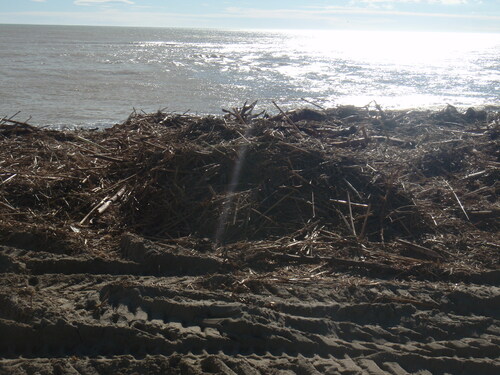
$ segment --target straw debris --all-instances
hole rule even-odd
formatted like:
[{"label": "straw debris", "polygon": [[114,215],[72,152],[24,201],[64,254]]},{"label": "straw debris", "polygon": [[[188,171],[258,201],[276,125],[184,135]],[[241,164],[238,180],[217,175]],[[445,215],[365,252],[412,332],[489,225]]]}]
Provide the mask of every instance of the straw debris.
[{"label": "straw debris", "polygon": [[271,117],[264,113],[254,114],[256,102],[226,111],[223,117],[206,117],[160,112],[150,114],[134,113],[124,122],[102,131],[58,131],[41,129],[5,118],[0,121],[0,240],[3,244],[28,247],[35,243],[64,253],[83,252],[104,257],[120,257],[118,242],[123,233],[130,232],[154,241],[212,253],[232,264],[242,264],[275,272],[286,272],[286,265],[310,263],[332,270],[341,269],[392,276],[444,277],[452,272],[471,273],[475,270],[498,267],[500,205],[498,197],[500,171],[499,113],[470,109],[463,113],[450,105],[441,111],[385,111],[375,102],[363,108],[345,106],[324,110],[317,108],[285,112],[276,104],[279,114]]}]

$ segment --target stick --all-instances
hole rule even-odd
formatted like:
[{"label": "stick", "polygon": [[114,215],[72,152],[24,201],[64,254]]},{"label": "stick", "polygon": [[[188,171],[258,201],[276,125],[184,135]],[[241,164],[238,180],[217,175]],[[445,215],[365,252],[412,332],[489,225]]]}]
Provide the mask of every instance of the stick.
[{"label": "stick", "polygon": [[362,198],[359,192],[354,187],[351,183],[344,178],[343,177],[344,182],[355,192],[358,197],[358,198],[362,200]]},{"label": "stick", "polygon": [[20,113],[22,112],[20,111],[17,112],[13,115],[10,117],[9,118],[10,121],[12,119]]},{"label": "stick", "polygon": [[115,195],[114,194],[111,198],[107,198],[110,196],[107,196],[92,208],[88,214],[81,220],[79,224],[82,225],[97,211],[100,215],[110,207],[112,203],[116,202],[118,199],[124,195],[126,190],[124,185]]},{"label": "stick", "polygon": [[292,125],[296,131],[298,131],[301,136],[302,136],[302,134],[300,130],[297,126],[283,110],[277,105],[275,101],[272,101],[272,102],[284,117],[290,125]]},{"label": "stick", "polygon": [[443,256],[435,251],[408,241],[400,239],[396,239],[396,241],[406,246],[421,255],[427,256],[427,257],[435,259],[443,259]]},{"label": "stick", "polygon": [[104,197],[99,203],[92,208],[89,212],[79,223],[79,225],[84,225],[86,222],[91,216],[108,198],[108,196]]},{"label": "stick", "polygon": [[233,108],[234,114],[235,116],[242,125],[247,125],[247,123],[246,122],[238,111],[237,108]]},{"label": "stick", "polygon": [[468,179],[471,178],[475,178],[480,176],[486,173],[488,171],[484,170],[482,171],[470,174],[467,175],[462,178],[462,180]]},{"label": "stick", "polygon": [[5,207],[13,211],[17,211],[16,208],[15,208],[8,204],[0,201],[0,206],[1,206]]},{"label": "stick", "polygon": [[126,190],[125,186],[124,186],[113,196],[110,198],[107,196],[91,209],[89,213],[79,222],[79,225],[84,225],[88,220],[97,210],[100,215],[104,212],[109,208],[111,204],[118,200],[120,197],[124,195]]},{"label": "stick", "polygon": [[301,98],[302,101],[303,99],[303,101],[308,103],[322,110],[325,110],[325,108],[311,101],[304,99],[306,98]]},{"label": "stick", "polygon": [[315,200],[314,191],[311,191],[312,198],[311,196],[312,204],[312,210],[313,218],[317,217],[316,216],[315,207]]},{"label": "stick", "polygon": [[107,193],[112,190],[113,190],[119,185],[129,180],[137,175],[137,173],[134,173],[134,174],[128,177],[121,180],[107,188],[102,191],[101,190],[101,194],[103,194]]},{"label": "stick", "polygon": [[478,194],[483,192],[488,191],[492,192],[494,189],[494,187],[492,186],[484,186],[476,190],[472,191],[469,193],[463,195],[462,197],[468,197],[472,195]]},{"label": "stick", "polygon": [[97,209],[98,213],[101,214],[105,212],[110,206],[113,203],[117,201],[120,197],[124,195],[126,190],[125,186],[124,186],[112,197],[108,200],[102,204],[102,206]]},{"label": "stick", "polygon": [[465,209],[457,195],[449,183],[445,180],[446,185],[447,185],[453,194],[459,205],[461,209],[465,215],[468,221],[470,221],[470,219]]},{"label": "stick", "polygon": [[[366,204],[358,203],[354,202],[351,202],[351,206],[355,207],[359,207],[366,208],[370,205]],[[330,199],[330,201],[341,204],[346,205],[348,205],[348,202],[344,200],[332,199]]]},{"label": "stick", "polygon": [[[80,180],[80,178],[72,176],[60,175],[62,176],[43,176],[31,174],[17,174],[15,175],[21,178],[30,178],[43,179],[54,180],[69,179]],[[14,173],[12,172],[5,172],[8,173]]]},{"label": "stick", "polygon": [[13,179],[13,178],[17,176],[17,174],[14,174],[12,175],[0,183],[0,185],[2,185],[8,182]]},{"label": "stick", "polygon": [[279,224],[277,223],[269,217],[261,213],[261,212],[254,208],[250,208],[250,210],[256,213],[265,219],[277,226],[279,226]]},{"label": "stick", "polygon": [[351,203],[350,199],[350,195],[348,191],[347,192],[347,197],[349,209],[350,220],[352,229],[353,235],[356,236],[356,231],[354,223],[354,219],[353,219]]},{"label": "stick", "polygon": [[363,240],[365,236],[367,223],[368,218],[370,215],[371,207],[371,203],[369,203],[367,209],[362,227],[361,234],[360,232],[359,239],[362,240]]},{"label": "stick", "polygon": [[105,151],[107,151],[109,150],[105,147],[96,143],[81,136],[77,135],[76,138],[81,140],[87,143],[95,146]]},{"label": "stick", "polygon": [[0,121],[3,122],[7,122],[27,128],[31,130],[37,130],[37,128],[25,122],[21,122],[7,118],[2,118]]},{"label": "stick", "polygon": [[351,228],[347,220],[341,211],[338,209],[333,205],[333,207],[335,210],[340,216],[348,229],[351,230]]}]

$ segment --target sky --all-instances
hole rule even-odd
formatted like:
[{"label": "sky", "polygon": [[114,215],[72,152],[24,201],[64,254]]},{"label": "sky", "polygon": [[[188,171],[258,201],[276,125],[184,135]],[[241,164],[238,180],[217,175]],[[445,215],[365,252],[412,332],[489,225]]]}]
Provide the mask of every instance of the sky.
[{"label": "sky", "polygon": [[187,27],[233,29],[332,29],[438,31],[487,32],[500,33],[500,0],[303,0],[255,0],[249,1],[199,0],[0,0],[0,23],[128,26],[165,27]]}]

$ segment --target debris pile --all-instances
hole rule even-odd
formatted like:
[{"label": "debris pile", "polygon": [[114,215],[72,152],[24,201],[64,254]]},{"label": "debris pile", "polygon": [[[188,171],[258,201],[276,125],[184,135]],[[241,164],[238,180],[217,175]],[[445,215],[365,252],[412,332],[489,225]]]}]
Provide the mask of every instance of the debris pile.
[{"label": "debris pile", "polygon": [[272,271],[286,264],[315,263],[381,274],[443,277],[451,272],[469,274],[479,270],[496,268],[498,264],[500,203],[498,197],[500,174],[500,113],[470,109],[463,113],[450,106],[441,111],[385,111],[377,104],[364,107],[343,106],[327,110],[303,109],[279,114],[271,117],[264,113],[254,114],[254,106],[246,105],[226,111],[223,117],[206,117],[158,112],[152,114],[134,113],[123,123],[102,131],[57,131],[37,128],[9,119],[0,120],[0,243],[7,245],[45,248],[64,253],[86,252],[94,256],[119,257],[118,244],[123,233],[130,232],[145,238],[223,257],[231,262],[252,262]]}]

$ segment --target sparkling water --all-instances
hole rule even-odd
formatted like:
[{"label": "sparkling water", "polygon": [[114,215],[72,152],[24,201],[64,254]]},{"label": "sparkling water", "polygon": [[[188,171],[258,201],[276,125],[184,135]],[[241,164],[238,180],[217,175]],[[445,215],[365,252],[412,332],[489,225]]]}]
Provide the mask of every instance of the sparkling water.
[{"label": "sparkling water", "polygon": [[221,108],[240,106],[246,101],[260,100],[257,108],[275,113],[272,99],[285,108],[308,105],[302,98],[325,107],[341,104],[365,105],[374,99],[385,108],[426,108],[450,104],[460,107],[500,104],[500,34],[327,31],[233,31],[159,28],[0,25],[0,116],[10,116],[21,110],[15,119],[24,120],[31,116],[30,123],[40,125],[85,126],[108,125],[123,121],[134,109],[149,112],[164,108],[168,111],[204,114],[221,114]]}]

